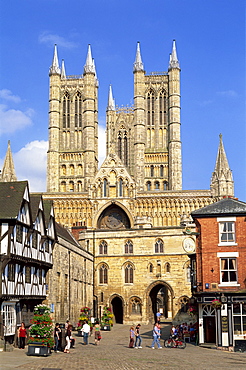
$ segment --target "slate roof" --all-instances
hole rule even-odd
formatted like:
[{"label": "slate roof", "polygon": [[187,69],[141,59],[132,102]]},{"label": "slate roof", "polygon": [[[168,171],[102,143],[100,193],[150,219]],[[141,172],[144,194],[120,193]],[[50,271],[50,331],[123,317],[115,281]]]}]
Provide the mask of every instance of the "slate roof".
[{"label": "slate roof", "polygon": [[66,228],[59,224],[60,223],[55,222],[55,226],[57,235],[58,236],[62,238],[72,244],[80,248],[82,248],[81,246],[76,240],[70,232]]},{"label": "slate roof", "polygon": [[220,216],[235,216],[246,215],[246,203],[238,200],[234,198],[223,198],[223,199],[207,206],[191,212],[191,215],[195,218],[201,217]]},{"label": "slate roof", "polygon": [[19,211],[21,207],[24,194],[25,190],[28,185],[27,181],[15,181],[13,182],[0,182],[0,219],[13,219],[17,218]]}]

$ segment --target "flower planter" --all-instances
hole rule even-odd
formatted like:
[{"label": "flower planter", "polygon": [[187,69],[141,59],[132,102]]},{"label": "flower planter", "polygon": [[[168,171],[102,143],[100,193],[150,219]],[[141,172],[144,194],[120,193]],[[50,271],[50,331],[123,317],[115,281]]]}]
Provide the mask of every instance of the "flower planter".
[{"label": "flower planter", "polygon": [[30,356],[45,356],[45,357],[51,354],[51,352],[50,347],[49,347],[46,345],[42,345],[42,344],[38,342],[28,343],[28,351],[27,355]]}]

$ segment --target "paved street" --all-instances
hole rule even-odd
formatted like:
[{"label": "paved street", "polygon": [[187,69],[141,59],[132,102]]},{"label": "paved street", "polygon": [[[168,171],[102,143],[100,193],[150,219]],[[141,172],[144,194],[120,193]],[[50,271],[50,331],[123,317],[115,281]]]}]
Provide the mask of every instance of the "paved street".
[{"label": "paved street", "polygon": [[[27,356],[25,350],[14,349],[14,352],[0,352],[0,370],[7,370],[12,369],[35,370],[77,370],[84,369],[88,370],[109,369],[119,370],[140,369],[217,369],[227,368],[246,369],[246,353],[232,353],[219,351],[214,349],[198,347],[193,344],[187,343],[186,349],[167,349],[165,348],[152,350],[150,347],[152,342],[152,329],[151,325],[141,327],[142,342],[143,349],[128,349],[129,325],[116,324],[111,331],[102,333],[103,338],[99,346],[94,346],[94,336],[90,337],[89,346],[83,346],[81,337],[76,337],[76,347],[72,349],[70,354],[58,353],[53,353],[48,357]],[[162,337],[161,344],[163,347],[163,339],[167,337],[171,326],[165,325],[162,329]]]}]

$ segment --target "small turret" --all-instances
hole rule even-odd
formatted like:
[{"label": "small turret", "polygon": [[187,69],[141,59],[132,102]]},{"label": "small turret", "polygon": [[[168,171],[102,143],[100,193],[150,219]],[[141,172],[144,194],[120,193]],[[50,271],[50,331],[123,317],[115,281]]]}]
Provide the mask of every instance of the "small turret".
[{"label": "small turret", "polygon": [[112,88],[111,84],[109,87],[108,103],[107,108],[108,112],[110,110],[112,111],[113,110],[114,112],[115,108],[115,101],[113,97]]},{"label": "small turret", "polygon": [[144,66],[142,62],[141,54],[140,49],[140,42],[137,43],[136,59],[135,57],[134,68],[134,72],[139,71],[144,71]]},{"label": "small turret", "polygon": [[8,141],[8,146],[4,162],[2,173],[0,178],[0,182],[8,182],[17,181],[14,165],[12,154],[10,146],[10,141]]},{"label": "small turret", "polygon": [[61,78],[64,79],[66,79],[65,64],[63,59],[62,61],[61,74]]},{"label": "small turret", "polygon": [[228,162],[223,143],[222,138],[222,134],[219,135],[220,139],[217,156],[214,172],[212,174],[210,188],[213,196],[219,197],[222,196],[234,196],[234,183],[232,173],[232,171],[230,170]]},{"label": "small turret", "polygon": [[84,67],[84,74],[88,73],[92,73],[96,74],[95,69],[95,64],[92,58],[91,47],[89,43],[88,47],[88,51],[86,61],[86,63]]},{"label": "small turret", "polygon": [[170,55],[169,65],[169,69],[176,68],[180,68],[178,59],[177,57],[176,44],[175,40],[173,40],[173,44],[172,53]]},{"label": "small turret", "polygon": [[55,43],[54,50],[53,61],[51,66],[49,70],[49,75],[56,74],[61,74],[61,71],[59,65],[57,51],[57,46]]}]

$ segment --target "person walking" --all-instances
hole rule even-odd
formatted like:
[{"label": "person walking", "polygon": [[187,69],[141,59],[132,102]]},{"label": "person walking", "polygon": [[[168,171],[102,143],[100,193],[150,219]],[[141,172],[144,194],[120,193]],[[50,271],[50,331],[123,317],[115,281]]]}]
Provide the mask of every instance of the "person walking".
[{"label": "person walking", "polygon": [[161,336],[160,328],[160,324],[156,323],[153,328],[153,341],[151,347],[153,349],[155,349],[155,344],[157,344],[158,349],[159,349],[163,348],[160,345],[160,334]]},{"label": "person walking", "polygon": [[135,333],[134,328],[132,325],[130,328],[130,337],[129,348],[134,348],[134,339]]},{"label": "person walking", "polygon": [[70,343],[72,332],[72,326],[73,325],[69,324],[66,331],[66,345],[64,351],[64,353],[70,353],[69,349],[70,351],[71,341]]},{"label": "person walking", "polygon": [[88,337],[90,333],[90,327],[87,322],[88,321],[84,321],[83,328],[82,326],[82,330],[84,337],[83,336],[84,340],[84,345],[88,345]]},{"label": "person walking", "polygon": [[55,340],[54,351],[56,352],[60,352],[58,351],[60,336],[61,330],[59,324],[60,323],[56,323],[54,330],[54,342]]},{"label": "person walking", "polygon": [[141,325],[139,324],[138,324],[135,329],[135,348],[139,348],[139,349],[143,347],[141,345],[142,339],[140,335],[140,329]]},{"label": "person walking", "polygon": [[22,322],[20,327],[18,329],[19,346],[20,349],[24,349],[25,347],[25,338],[27,338],[27,333],[24,322]]},{"label": "person walking", "polygon": [[99,345],[101,339],[101,335],[99,321],[96,321],[96,323],[94,327],[95,333],[95,345]]}]

